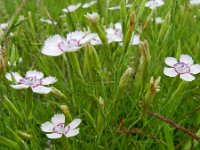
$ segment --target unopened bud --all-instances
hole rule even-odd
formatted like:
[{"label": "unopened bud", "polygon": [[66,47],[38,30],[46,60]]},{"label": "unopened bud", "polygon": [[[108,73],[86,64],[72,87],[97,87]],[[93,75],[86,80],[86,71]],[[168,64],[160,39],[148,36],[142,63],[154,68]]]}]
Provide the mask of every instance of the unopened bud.
[{"label": "unopened bud", "polygon": [[60,107],[62,111],[65,115],[68,122],[71,122],[72,120],[72,119],[69,109],[67,105],[61,105]]},{"label": "unopened bud", "polygon": [[134,72],[133,68],[129,68],[131,67],[127,68],[127,69],[122,76],[120,80],[120,84],[119,85],[120,87],[124,87],[129,80],[134,74]]},{"label": "unopened bud", "polygon": [[17,130],[16,133],[20,136],[25,139],[32,139],[32,135],[26,133],[19,130]]},{"label": "unopened bud", "polygon": [[94,12],[93,13],[89,14],[91,13],[87,13],[85,16],[91,23],[94,27],[97,27],[97,25],[99,21],[99,14]]},{"label": "unopened bud", "polygon": [[4,69],[5,71],[6,63],[6,54],[5,56],[6,52],[5,48],[0,46],[0,74]]},{"label": "unopened bud", "polygon": [[148,108],[149,108],[153,101],[155,94],[159,92],[160,90],[160,84],[159,86],[160,82],[160,78],[161,80],[160,76],[156,79],[153,78],[155,77],[151,77],[149,85],[149,90],[148,90],[142,103],[142,105],[145,112]]},{"label": "unopened bud", "polygon": [[51,92],[59,97],[61,97],[65,99],[67,99],[67,97],[59,90],[54,87],[53,86]]},{"label": "unopened bud", "polygon": [[154,80],[153,76],[152,78],[151,76],[150,83],[150,89],[151,93],[156,93],[160,91],[160,85],[159,87],[161,77],[159,76],[158,78]]},{"label": "unopened bud", "polygon": [[135,25],[136,19],[136,14],[134,10],[132,13],[131,11],[130,18],[129,25],[131,29],[133,29]]},{"label": "unopened bud", "polygon": [[104,106],[104,101],[101,96],[100,98],[99,96],[99,104],[100,108],[102,108],[103,110]]},{"label": "unopened bud", "polygon": [[140,45],[140,50],[142,55],[144,59],[145,62],[146,60],[146,62],[150,60],[150,56],[148,43],[146,39],[143,43],[142,41]]}]

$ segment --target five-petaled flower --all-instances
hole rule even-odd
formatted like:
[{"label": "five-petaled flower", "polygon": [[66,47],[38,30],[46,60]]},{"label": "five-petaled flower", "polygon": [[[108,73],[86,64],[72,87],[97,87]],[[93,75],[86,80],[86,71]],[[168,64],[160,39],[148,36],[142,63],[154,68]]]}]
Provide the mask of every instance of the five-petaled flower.
[{"label": "five-petaled flower", "polygon": [[65,135],[67,137],[72,137],[77,135],[78,133],[79,135],[79,128],[77,128],[81,122],[81,119],[75,119],[70,123],[65,126],[65,118],[64,114],[56,114],[51,118],[51,122],[48,121],[42,124],[41,125],[41,130],[48,133],[45,135],[50,139],[57,139],[62,137],[62,135]]},{"label": "five-petaled flower", "polygon": [[179,60],[178,62],[175,58],[171,57],[167,57],[165,60],[165,63],[169,66],[173,68],[166,68],[165,66],[164,70],[164,74],[170,77],[174,77],[178,75],[180,75],[180,78],[186,81],[191,81],[195,79],[196,78],[192,75],[190,74],[196,74],[200,73],[200,65],[198,64],[193,64],[193,59],[188,55],[181,55]]},{"label": "five-petaled flower", "polygon": [[79,31],[73,31],[75,32],[68,33],[66,38],[62,38],[61,36],[57,34],[51,37],[47,38],[41,52],[46,55],[51,56],[58,56],[64,53],[65,52],[73,52],[79,50],[84,44],[88,42],[94,38],[95,38],[96,34]]},{"label": "five-petaled flower", "polygon": [[145,3],[145,7],[147,7],[151,9],[154,9],[163,5],[164,5],[164,1],[162,0],[151,0]]},{"label": "five-petaled flower", "polygon": [[51,90],[53,88],[44,86],[47,85],[55,83],[58,80],[54,77],[51,77],[51,76],[44,78],[44,74],[41,72],[34,70],[32,71],[28,71],[25,76],[24,78],[16,72],[7,73],[6,76],[6,77],[8,80],[16,82],[18,84],[14,84],[10,85],[12,88],[19,89],[23,89],[31,87],[32,91],[36,93],[43,94],[48,94]]}]

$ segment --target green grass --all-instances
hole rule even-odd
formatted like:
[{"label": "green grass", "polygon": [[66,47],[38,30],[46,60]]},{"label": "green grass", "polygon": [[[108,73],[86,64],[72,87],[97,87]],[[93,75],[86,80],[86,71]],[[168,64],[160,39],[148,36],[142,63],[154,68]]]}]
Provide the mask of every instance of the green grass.
[{"label": "green grass", "polygon": [[[129,18],[130,12],[135,11],[136,15],[136,24],[134,30],[136,33],[144,26],[151,11],[142,5],[145,0],[132,0],[132,8],[120,13],[120,11],[109,11],[106,13],[107,8],[105,0],[99,0],[102,6],[103,11],[98,9],[97,4],[87,9],[80,8],[79,10],[66,15],[63,19],[58,16],[62,15],[62,9],[70,4],[75,4],[82,1],[70,0],[71,2],[64,0],[29,0],[22,9],[12,21],[10,20],[22,2],[21,0],[0,0],[0,23],[11,21],[12,24],[16,25],[20,16],[24,16],[24,19],[18,26],[12,26],[10,30],[15,36],[9,37],[5,59],[12,61],[17,60],[22,56],[23,62],[15,67],[8,65],[0,75],[0,150],[15,149],[28,149],[37,150],[51,147],[51,149],[92,150],[166,150],[179,149],[181,150],[185,148],[198,150],[200,146],[198,142],[186,134],[172,126],[145,113],[141,106],[146,94],[149,90],[149,83],[152,76],[155,78],[161,77],[160,86],[160,92],[153,95],[148,110],[154,112],[174,121],[183,127],[190,130],[200,136],[200,114],[199,110],[200,102],[200,75],[195,75],[196,79],[192,82],[182,82],[179,77],[173,78],[168,77],[163,74],[163,70],[165,65],[164,61],[166,57],[170,56],[179,58],[180,54],[188,54],[193,57],[195,64],[200,64],[200,44],[199,39],[200,17],[199,6],[191,7],[186,0],[169,0],[165,2],[165,5],[157,9],[153,16],[161,16],[164,20],[163,25],[158,25],[150,21],[141,36],[141,41],[148,40],[150,60],[144,62],[143,66],[138,63],[141,56],[139,46],[129,46],[128,50],[124,53],[123,48],[114,42],[108,46],[95,46],[101,66],[97,72],[90,64],[95,63],[95,59],[85,57],[86,49],[84,48],[74,54],[77,55],[82,74],[82,79],[73,68],[70,62],[71,55],[67,53],[57,57],[50,57],[41,54],[41,49],[46,38],[57,33],[64,36],[69,32],[79,29],[83,30],[90,27],[90,22],[83,16],[88,12],[98,12],[100,15],[100,27],[124,20],[126,31],[128,30]],[[43,72],[47,76],[55,76],[58,80],[53,86],[64,94],[66,98],[60,97],[52,93],[46,95],[32,94],[33,105],[31,118],[27,116],[25,109],[25,99],[27,90],[17,90],[13,89],[9,86],[10,82],[5,77],[5,72],[19,72],[22,76],[29,70],[36,70]],[[72,138],[64,138],[56,140],[52,140],[50,145],[47,144],[48,139],[45,134],[40,129],[40,125],[49,120],[56,113],[62,113],[61,105],[67,105],[72,118],[81,118],[82,122],[80,126],[80,134]],[[50,25],[40,22],[40,17],[47,18],[51,18],[59,23],[57,25]],[[122,86],[122,77],[128,66],[133,69],[134,73],[124,78],[125,82]],[[110,6],[120,5],[121,0],[111,0]],[[111,55],[109,60],[106,53],[109,48]],[[91,28],[91,32],[95,32],[95,28]],[[29,135],[23,135],[22,132],[23,132]],[[103,104],[99,103],[99,98]],[[181,86],[181,90],[177,91]]]}]

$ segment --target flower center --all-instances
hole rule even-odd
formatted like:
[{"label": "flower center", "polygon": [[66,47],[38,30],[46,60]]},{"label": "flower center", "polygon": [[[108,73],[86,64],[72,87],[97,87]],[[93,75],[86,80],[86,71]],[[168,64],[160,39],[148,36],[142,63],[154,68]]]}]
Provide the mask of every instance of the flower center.
[{"label": "flower center", "polygon": [[117,30],[115,31],[115,35],[116,35],[121,38],[123,38],[122,30]]},{"label": "flower center", "polygon": [[20,79],[20,83],[30,86],[34,87],[33,88],[38,86],[42,84],[42,81],[38,79],[34,76],[35,77],[29,77],[24,79]]},{"label": "flower center", "polygon": [[80,44],[80,41],[76,39],[69,39],[71,40],[67,41],[68,44],[74,46],[74,45],[77,46]]},{"label": "flower center", "polygon": [[53,128],[53,131],[59,134],[63,134],[65,132],[64,123],[61,123],[57,125]]},{"label": "flower center", "polygon": [[178,62],[180,63],[176,63],[174,66],[174,69],[176,72],[181,74],[190,73],[190,67],[186,64],[182,62]]}]

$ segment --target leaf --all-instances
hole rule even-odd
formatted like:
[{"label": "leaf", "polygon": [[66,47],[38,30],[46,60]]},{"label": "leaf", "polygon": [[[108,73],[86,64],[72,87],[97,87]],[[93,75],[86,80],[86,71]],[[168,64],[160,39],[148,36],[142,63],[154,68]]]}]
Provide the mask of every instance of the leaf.
[{"label": "leaf", "polygon": [[169,150],[174,150],[175,149],[174,146],[173,140],[173,136],[171,135],[170,128],[168,125],[169,124],[164,123],[164,133],[167,144]]}]

